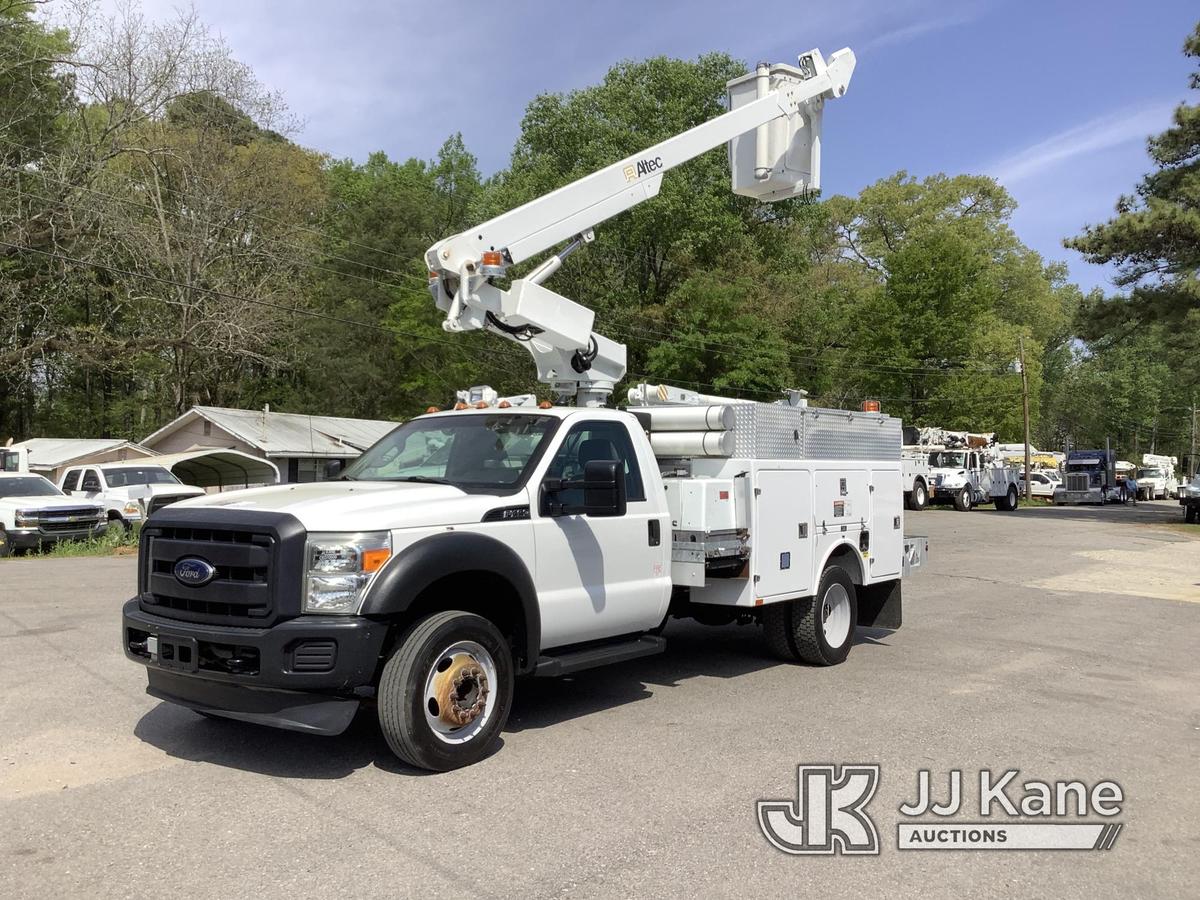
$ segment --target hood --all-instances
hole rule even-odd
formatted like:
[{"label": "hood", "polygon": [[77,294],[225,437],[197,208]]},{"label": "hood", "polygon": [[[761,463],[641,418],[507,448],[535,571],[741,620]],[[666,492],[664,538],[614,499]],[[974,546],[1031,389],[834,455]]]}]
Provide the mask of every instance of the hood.
[{"label": "hood", "polygon": [[453,486],[404,482],[331,481],[306,484],[283,485],[207,495],[173,504],[172,509],[210,507],[281,512],[295,516],[308,531],[368,531],[439,525],[478,523],[485,512],[499,505],[524,502],[524,495],[519,499],[498,497],[490,494],[469,494]]},{"label": "hood", "polygon": [[0,502],[5,508],[27,510],[46,510],[71,508],[101,510],[101,506],[93,501],[65,496],[57,496],[25,497],[15,496],[13,497],[0,497]]},{"label": "hood", "polygon": [[114,497],[122,497],[129,499],[131,490],[140,498],[149,498],[163,496],[180,496],[197,497],[206,494],[204,489],[196,486],[181,484],[139,484],[126,486],[109,488],[104,494]]}]

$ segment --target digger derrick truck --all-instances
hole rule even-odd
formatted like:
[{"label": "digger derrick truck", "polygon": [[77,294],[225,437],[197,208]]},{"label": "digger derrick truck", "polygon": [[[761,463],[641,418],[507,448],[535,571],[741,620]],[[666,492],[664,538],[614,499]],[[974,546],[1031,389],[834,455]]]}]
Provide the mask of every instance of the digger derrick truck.
[{"label": "digger derrick truck", "polygon": [[[668,618],[689,616],[707,624],[757,623],[772,651],[786,660],[833,666],[847,658],[857,626],[900,627],[902,576],[923,562],[927,541],[904,536],[899,421],[886,415],[807,407],[797,390],[775,404],[743,402],[664,385],[641,384],[629,390],[624,411],[605,407],[626,367],[625,347],[593,331],[593,312],[543,286],[565,257],[590,242],[595,225],[656,195],[668,171],[704,152],[728,143],[733,190],[768,202],[818,187],[822,105],[844,94],[855,64],[849,49],[824,58],[814,49],[793,65],[765,65],[728,84],[728,112],[428,249],[429,289],[450,333],[483,329],[525,347],[557,403],[498,395],[484,385],[462,393],[452,409],[418,416],[387,435],[332,481],[243,491],[176,503],[152,515],[141,533],[138,594],[123,606],[122,643],[126,656],[147,668],[150,694],[202,713],[321,734],[341,733],[362,704],[373,705],[390,748],[411,765],[440,771],[476,762],[494,747],[509,714],[516,675],[555,676],[662,652]],[[554,247],[561,248],[520,277],[508,279],[508,269]]]}]

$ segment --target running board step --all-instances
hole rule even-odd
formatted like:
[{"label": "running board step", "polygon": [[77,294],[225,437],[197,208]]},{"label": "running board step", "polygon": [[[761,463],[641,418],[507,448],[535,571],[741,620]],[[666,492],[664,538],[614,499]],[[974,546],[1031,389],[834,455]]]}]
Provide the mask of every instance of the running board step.
[{"label": "running board step", "polygon": [[558,677],[591,668],[658,654],[665,649],[666,642],[663,637],[644,635],[632,640],[592,646],[559,654],[548,654],[540,656],[534,674],[543,677]]}]

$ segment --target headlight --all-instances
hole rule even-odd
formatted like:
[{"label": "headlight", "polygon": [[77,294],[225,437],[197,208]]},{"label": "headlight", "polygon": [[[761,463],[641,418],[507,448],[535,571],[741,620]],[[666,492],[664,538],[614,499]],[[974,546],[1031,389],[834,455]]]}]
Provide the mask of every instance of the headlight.
[{"label": "headlight", "polygon": [[123,514],[128,516],[131,515],[140,515],[141,509],[136,501],[130,501],[125,504],[123,508]]},{"label": "headlight", "polygon": [[323,614],[356,614],[366,590],[377,572],[391,556],[391,538],[388,532],[350,534],[309,534],[305,552],[306,572],[304,612]]},{"label": "headlight", "polygon": [[38,522],[37,510],[18,510],[15,514],[15,525],[18,527],[27,527],[36,526]]}]

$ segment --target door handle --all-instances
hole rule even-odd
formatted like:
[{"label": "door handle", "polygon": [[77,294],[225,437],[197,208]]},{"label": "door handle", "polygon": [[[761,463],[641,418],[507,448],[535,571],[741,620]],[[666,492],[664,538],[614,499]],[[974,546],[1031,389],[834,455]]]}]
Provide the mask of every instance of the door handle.
[{"label": "door handle", "polygon": [[654,547],[660,546],[661,542],[661,528],[659,520],[655,519],[648,520],[648,542],[649,546]]}]

